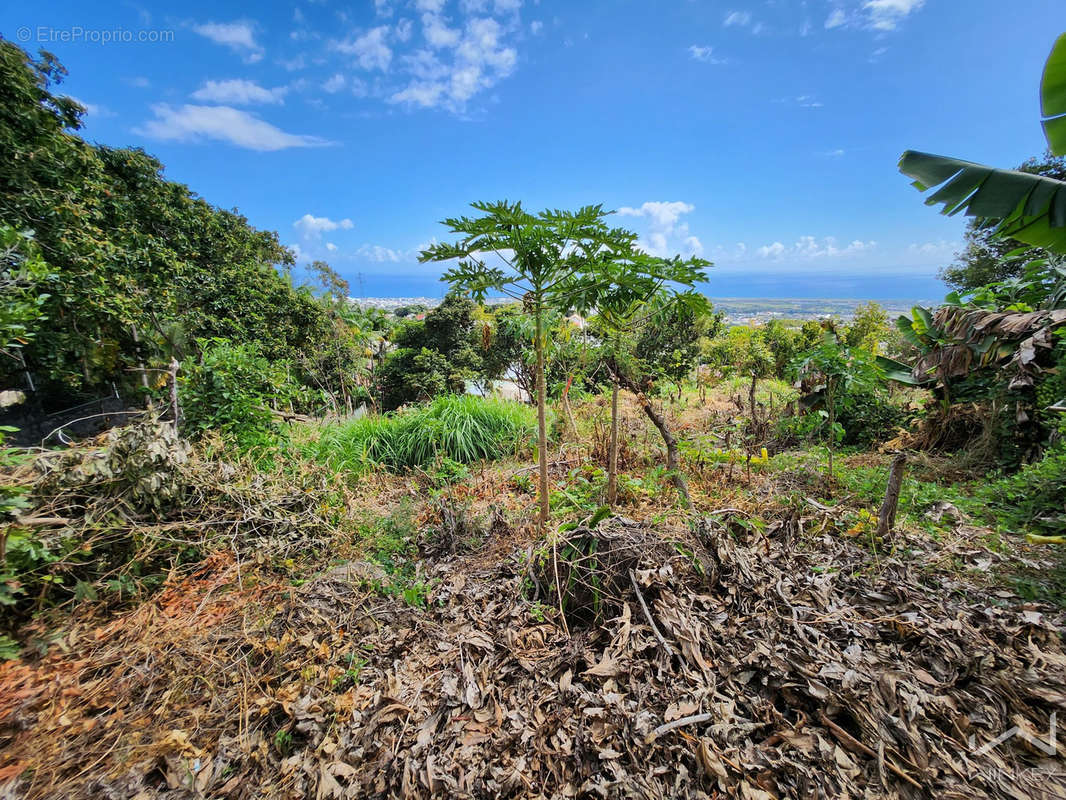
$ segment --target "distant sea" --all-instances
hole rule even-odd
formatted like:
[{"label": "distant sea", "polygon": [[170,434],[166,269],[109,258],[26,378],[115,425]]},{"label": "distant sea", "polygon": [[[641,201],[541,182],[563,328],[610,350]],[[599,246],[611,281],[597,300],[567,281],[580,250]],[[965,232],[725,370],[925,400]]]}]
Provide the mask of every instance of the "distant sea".
[{"label": "distant sea", "polygon": [[[804,276],[795,272],[781,273],[755,272],[744,275],[726,271],[716,275],[712,269],[712,281],[697,287],[710,297],[749,298],[846,299],[890,301],[905,305],[921,302],[936,303],[948,292],[947,287],[935,277],[910,274],[827,275],[823,274]],[[447,285],[432,276],[364,275],[362,286],[352,281],[352,297],[416,297],[441,298],[447,291]]]}]

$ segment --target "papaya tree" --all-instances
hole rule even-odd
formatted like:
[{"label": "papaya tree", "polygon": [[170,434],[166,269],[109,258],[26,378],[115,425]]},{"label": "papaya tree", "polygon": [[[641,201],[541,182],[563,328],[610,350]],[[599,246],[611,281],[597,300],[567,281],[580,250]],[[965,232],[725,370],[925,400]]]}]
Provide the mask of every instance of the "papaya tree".
[{"label": "papaya tree", "polygon": [[546,317],[553,311],[586,310],[595,305],[599,292],[607,286],[611,275],[603,269],[604,253],[630,250],[635,246],[636,234],[607,226],[602,205],[589,205],[575,211],[547,210],[531,214],[518,203],[501,201],[470,204],[482,215],[448,218],[442,222],[459,238],[453,243],[434,244],[420,253],[421,262],[458,261],[442,278],[454,287],[469,293],[480,302],[492,291],[520,301],[534,321],[536,400],[538,414],[539,526],[543,530],[549,514],[545,377]]}]

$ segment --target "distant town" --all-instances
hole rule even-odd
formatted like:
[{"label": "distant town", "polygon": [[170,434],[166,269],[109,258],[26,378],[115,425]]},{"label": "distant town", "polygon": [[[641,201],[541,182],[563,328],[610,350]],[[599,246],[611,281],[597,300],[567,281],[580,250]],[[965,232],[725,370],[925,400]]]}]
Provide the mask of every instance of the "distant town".
[{"label": "distant town", "polygon": [[[849,319],[854,315],[855,309],[869,301],[854,299],[764,298],[710,298],[716,310],[722,313],[727,324],[734,325],[760,325],[775,319],[788,319],[801,320],[834,317]],[[440,304],[440,298],[424,297],[369,297],[360,299],[350,298],[351,302],[362,307],[374,307],[402,316],[416,316]],[[935,300],[917,301],[894,300],[878,302],[892,316],[908,313],[915,304],[937,305]],[[511,302],[508,298],[487,298],[485,302],[491,304]]]}]

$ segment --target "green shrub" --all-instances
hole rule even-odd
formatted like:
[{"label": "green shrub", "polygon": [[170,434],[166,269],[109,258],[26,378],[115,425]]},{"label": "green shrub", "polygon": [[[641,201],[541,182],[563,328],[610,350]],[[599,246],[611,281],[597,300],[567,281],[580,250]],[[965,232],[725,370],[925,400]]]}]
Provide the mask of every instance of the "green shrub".
[{"label": "green shrub", "polygon": [[392,415],[364,417],[355,421],[326,428],[317,443],[311,446],[312,456],[336,470],[358,473],[375,466],[398,470],[415,467],[427,467],[448,460],[462,464],[514,455],[530,446],[535,437],[536,413],[532,407],[510,401],[472,396],[441,396],[429,404]]},{"label": "green shrub", "polygon": [[843,444],[867,447],[891,438],[896,429],[904,423],[907,415],[902,409],[890,401],[882,389],[871,391],[848,392],[838,403],[837,420],[844,429]]},{"label": "green shrub", "polygon": [[1000,521],[1011,527],[1045,533],[1066,534],[1066,444],[1060,444],[1049,452],[1041,461],[1028,465],[1015,474],[988,485],[983,494],[986,500],[997,513]]},{"label": "green shrub", "polygon": [[202,354],[199,361],[184,364],[180,385],[180,402],[183,419],[183,432],[194,436],[209,430],[217,430],[225,437],[244,447],[271,443],[278,429],[270,405],[300,404],[309,401],[308,393],[292,378],[288,363],[284,361],[270,361],[263,357],[255,343],[237,344],[225,339],[201,340]]}]

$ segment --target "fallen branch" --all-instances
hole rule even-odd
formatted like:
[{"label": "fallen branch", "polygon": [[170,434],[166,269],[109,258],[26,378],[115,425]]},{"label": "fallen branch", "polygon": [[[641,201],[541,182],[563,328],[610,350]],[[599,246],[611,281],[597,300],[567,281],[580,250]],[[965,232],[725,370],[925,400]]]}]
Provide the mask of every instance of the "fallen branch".
[{"label": "fallen branch", "polygon": [[645,741],[649,743],[661,735],[677,728],[692,724],[698,724],[712,720],[715,716],[710,713],[702,713],[681,718],[662,725],[653,730]]},{"label": "fallen branch", "polygon": [[[845,730],[826,716],[823,711],[819,713],[820,720],[834,735],[841,743],[844,748],[854,753],[863,755],[878,760],[878,755],[874,750],[855,738]],[[883,764],[896,775],[918,789],[923,789],[922,785],[886,758]]]},{"label": "fallen branch", "polygon": [[665,638],[659,630],[652,616],[649,608],[639,588],[634,570],[630,569],[629,574],[633,587],[645,618],[653,632],[668,654],[673,654],[673,650]]}]

